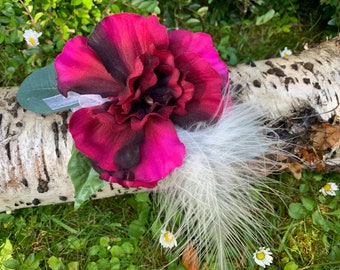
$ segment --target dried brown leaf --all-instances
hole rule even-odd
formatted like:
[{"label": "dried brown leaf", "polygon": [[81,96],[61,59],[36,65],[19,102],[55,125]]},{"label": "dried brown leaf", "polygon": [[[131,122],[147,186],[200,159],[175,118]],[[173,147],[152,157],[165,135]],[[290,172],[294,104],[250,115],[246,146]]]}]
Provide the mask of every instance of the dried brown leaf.
[{"label": "dried brown leaf", "polygon": [[188,270],[199,270],[199,262],[197,253],[195,249],[192,245],[191,243],[188,243],[183,253],[182,258],[182,263],[184,267]]},{"label": "dried brown leaf", "polygon": [[329,123],[322,123],[321,125],[315,126],[312,128],[316,131],[312,134],[311,138],[313,145],[312,145],[314,149],[318,152],[320,152],[324,151],[328,149],[332,149],[340,146],[340,125],[338,124],[333,125]]}]

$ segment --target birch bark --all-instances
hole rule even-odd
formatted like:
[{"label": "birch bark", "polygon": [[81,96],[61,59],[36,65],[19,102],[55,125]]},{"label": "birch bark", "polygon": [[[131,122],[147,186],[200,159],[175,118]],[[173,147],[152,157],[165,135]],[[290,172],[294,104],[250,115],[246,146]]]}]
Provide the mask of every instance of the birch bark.
[{"label": "birch bark", "polygon": [[[67,174],[67,164],[71,154],[72,140],[67,130],[69,112],[64,112],[46,116],[40,115],[27,111],[20,107],[15,98],[17,88],[0,88],[0,212],[20,208],[74,201],[74,190],[70,179]],[[320,124],[326,122],[340,114],[339,98],[340,92],[340,40],[334,39],[286,58],[282,58],[263,60],[230,68],[231,86],[234,99],[241,102],[248,101],[256,103],[267,117],[280,123],[288,129],[286,133],[295,133],[291,130],[298,125],[303,126],[306,119],[313,118],[313,124]],[[136,189],[126,189],[112,183],[96,194],[96,198],[103,198],[120,194],[136,192]],[[337,154],[340,141],[340,136],[337,142],[333,145],[332,154],[326,161],[329,170],[339,167],[340,159]],[[302,129],[304,133],[313,132],[310,124]],[[294,118],[300,118],[304,121],[294,122]],[[296,125],[288,125],[293,121]]]}]

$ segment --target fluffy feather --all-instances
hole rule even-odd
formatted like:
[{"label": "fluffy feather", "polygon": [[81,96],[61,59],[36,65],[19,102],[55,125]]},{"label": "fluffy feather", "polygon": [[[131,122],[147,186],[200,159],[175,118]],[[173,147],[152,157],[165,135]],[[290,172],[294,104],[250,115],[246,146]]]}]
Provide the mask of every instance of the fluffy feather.
[{"label": "fluffy feather", "polygon": [[265,217],[265,212],[272,208],[260,192],[267,187],[264,179],[272,170],[275,162],[267,157],[277,154],[276,146],[278,142],[275,136],[267,136],[275,134],[264,125],[264,119],[251,104],[240,104],[226,110],[223,116],[215,125],[207,126],[201,125],[190,131],[178,128],[178,135],[186,147],[187,152],[183,166],[175,170],[168,178],[161,182],[156,191],[160,210],[158,219],[162,220],[164,229],[172,231],[176,237],[179,244],[176,250],[180,256],[188,243],[192,244],[197,251],[201,260],[206,260],[209,255],[214,262],[216,269],[227,270],[227,264],[236,256],[252,255],[253,250],[247,248],[263,246],[266,240],[266,228],[269,224]]}]

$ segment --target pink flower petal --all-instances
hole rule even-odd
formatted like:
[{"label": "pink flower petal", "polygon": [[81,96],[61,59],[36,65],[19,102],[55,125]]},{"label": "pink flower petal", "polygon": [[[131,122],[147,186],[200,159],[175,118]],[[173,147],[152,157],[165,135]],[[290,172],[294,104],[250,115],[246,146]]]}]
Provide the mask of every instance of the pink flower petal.
[{"label": "pink flower petal", "polygon": [[218,53],[214,47],[213,42],[211,36],[205,33],[200,32],[194,33],[189,31],[183,30],[175,30],[169,34],[169,48],[173,53],[175,57],[185,53],[196,53],[200,57],[201,57],[211,64],[211,65],[223,78],[223,87],[228,84],[228,70],[227,66],[219,57]]},{"label": "pink flower petal", "polygon": [[55,61],[55,67],[57,75],[58,88],[61,93],[66,96],[68,91],[71,90],[80,94],[99,94],[103,97],[114,96],[119,92],[123,90],[123,86],[114,81],[92,49],[87,44],[87,38],[78,36],[72,39],[67,42],[61,54],[58,55]]},{"label": "pink flower petal", "polygon": [[168,46],[168,36],[166,32],[166,28],[159,23],[157,16],[144,17],[136,14],[128,13],[122,13],[105,17],[96,27],[94,31],[89,38],[89,44],[97,54],[102,62],[113,78],[122,84],[126,84],[129,74],[133,71],[135,67],[134,65],[136,58],[154,49],[166,49]]},{"label": "pink flower petal", "polygon": [[[121,133],[129,130],[128,125],[115,125],[116,121],[115,116],[107,112],[103,107],[108,105],[80,109],[72,114],[69,123],[69,130],[73,137],[77,149],[93,160],[97,161],[96,163],[104,169],[115,170],[118,168],[113,164],[113,159],[112,152],[118,151],[119,146],[128,138],[120,137]],[[129,134],[123,134],[129,137],[132,136]],[[100,158],[100,162],[96,160]],[[109,149],[111,151],[105,151]]]},{"label": "pink flower petal", "polygon": [[224,99],[221,91],[222,85],[222,77],[212,68],[210,64],[203,59],[192,53],[185,53],[175,58],[176,67],[178,67],[184,75],[184,81],[181,83],[185,91],[181,98],[177,102],[178,107],[174,111],[174,113],[171,117],[174,123],[186,128],[193,124],[202,121],[208,122],[213,120],[221,115],[223,108],[223,103]]},{"label": "pink flower petal", "polygon": [[164,178],[176,168],[181,166],[185,155],[185,145],[179,141],[176,130],[171,121],[156,117],[146,123],[145,130],[145,140],[141,147],[141,161],[134,171],[135,175],[136,181],[125,183],[127,186],[136,187],[140,186],[149,187],[155,187],[158,181]]},{"label": "pink flower petal", "polygon": [[162,179],[172,172],[176,167],[181,166],[185,153],[185,147],[178,139],[175,127],[171,121],[157,116],[150,117],[141,130],[132,130],[129,124],[116,124],[115,117],[104,108],[110,105],[106,105],[78,110],[72,115],[69,125],[69,129],[74,139],[76,148],[90,158],[103,179],[112,182],[116,182],[122,185],[132,187],[145,187],[150,188],[156,186],[158,181]]}]

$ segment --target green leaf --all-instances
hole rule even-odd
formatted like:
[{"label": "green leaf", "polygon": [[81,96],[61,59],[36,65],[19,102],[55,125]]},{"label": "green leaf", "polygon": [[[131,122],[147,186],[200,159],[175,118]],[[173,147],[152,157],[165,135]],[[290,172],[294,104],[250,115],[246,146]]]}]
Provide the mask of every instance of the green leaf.
[{"label": "green leaf", "polygon": [[294,262],[290,262],[286,264],[284,268],[284,270],[294,270],[298,269],[298,265]]},{"label": "green leaf", "polygon": [[38,22],[38,20],[45,14],[42,12],[38,12],[34,17],[34,21],[37,22]]},{"label": "green leaf", "polygon": [[83,1],[81,0],[72,0],[71,3],[71,5],[76,6],[82,4]]},{"label": "green leaf", "polygon": [[340,209],[337,210],[332,212],[324,213],[326,215],[333,215],[338,217],[336,218],[340,218]]},{"label": "green leaf", "polygon": [[[10,269],[17,269],[17,268],[20,264],[20,262],[18,260],[14,259],[8,259],[10,260],[3,261],[2,265],[7,268]],[[0,269],[2,269],[1,267]]]},{"label": "green leaf", "polygon": [[11,221],[15,218],[10,214],[4,213],[0,213],[0,223],[6,223]]},{"label": "green leaf", "polygon": [[256,25],[261,25],[266,23],[271,20],[274,16],[275,14],[275,10],[272,9],[270,10],[265,14],[261,16],[259,16],[256,20]]},{"label": "green leaf", "polygon": [[93,1],[91,0],[84,0],[82,1],[84,5],[87,9],[91,9],[93,5]]},{"label": "green leaf", "polygon": [[317,205],[315,201],[309,198],[305,198],[304,196],[301,200],[302,203],[305,208],[309,211],[313,211],[315,209],[316,205]]},{"label": "green leaf", "polygon": [[186,21],[187,24],[192,26],[195,25],[199,24],[200,22],[200,20],[195,18],[191,18]]},{"label": "green leaf", "polygon": [[96,256],[99,252],[101,248],[99,245],[93,245],[95,246],[91,246],[88,251],[88,254],[86,255],[91,256]]},{"label": "green leaf", "polygon": [[136,193],[135,195],[135,199],[138,203],[139,202],[151,203],[150,198],[149,196],[151,195],[147,192],[139,192],[141,193]]},{"label": "green leaf", "polygon": [[3,262],[1,261],[6,260],[12,258],[13,247],[9,239],[5,239],[7,240],[0,246],[0,262]]},{"label": "green leaf", "polygon": [[307,193],[309,190],[309,186],[306,184],[304,183],[300,185],[299,188],[299,192],[303,194],[303,193]]},{"label": "green leaf", "polygon": [[[17,99],[20,105],[26,109],[37,113],[44,114],[49,114],[54,112],[42,99],[50,97],[60,94],[57,89],[56,74],[53,63],[47,66],[34,72],[25,79],[19,88],[17,95]],[[63,108],[64,111],[67,108]]]},{"label": "green leaf", "polygon": [[206,6],[204,6],[200,8],[197,10],[197,13],[198,15],[203,17],[208,11],[208,7]]},{"label": "green leaf", "polygon": [[298,219],[305,218],[307,215],[308,214],[306,209],[305,208],[301,203],[291,203],[289,206],[288,212],[289,216],[295,219]]},{"label": "green leaf", "polygon": [[121,246],[115,245],[111,247],[110,252],[112,256],[112,258],[123,258],[125,255],[124,251]]},{"label": "green leaf", "polygon": [[133,245],[129,242],[124,242],[121,246],[121,247],[123,250],[125,254],[133,254],[134,250],[134,249]]},{"label": "green leaf", "polygon": [[322,227],[324,231],[328,232],[329,231],[331,226],[330,222],[329,222],[325,219],[323,217],[319,211],[317,210],[312,214],[312,218],[313,224],[318,225]]},{"label": "green leaf", "polygon": [[340,248],[337,246],[333,246],[331,249],[331,250],[328,256],[327,255],[327,260],[330,261],[334,262],[335,261],[340,261]]},{"label": "green leaf", "polygon": [[103,187],[109,183],[100,179],[98,173],[93,169],[89,158],[88,158],[77,150],[74,146],[73,148],[71,157],[68,164],[68,173],[70,176],[74,186],[75,190],[75,201],[74,205],[75,209],[77,209],[96,192]]},{"label": "green leaf", "polygon": [[85,269],[90,270],[98,270],[98,267],[96,263],[94,262],[90,262],[87,264],[87,268]]},{"label": "green leaf", "polygon": [[74,236],[69,236],[67,240],[70,246],[70,248],[71,248],[77,251],[82,251],[82,250],[85,246],[86,243],[85,243],[84,239],[78,239],[78,238]]},{"label": "green leaf", "polygon": [[48,259],[48,263],[49,267],[53,270],[58,270],[62,268],[63,266],[63,264],[57,257],[53,256]]},{"label": "green leaf", "polygon": [[100,246],[104,247],[108,247],[110,243],[110,241],[109,237],[105,236],[103,237],[101,237],[100,240]]},{"label": "green leaf", "polygon": [[74,261],[72,262],[71,262],[67,264],[67,269],[70,270],[78,270],[79,268],[79,262],[75,261]]},{"label": "green leaf", "polygon": [[128,228],[128,232],[129,236],[136,238],[140,238],[147,230],[145,227],[145,224],[143,223],[139,220],[133,220],[130,224]]}]

